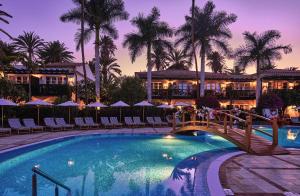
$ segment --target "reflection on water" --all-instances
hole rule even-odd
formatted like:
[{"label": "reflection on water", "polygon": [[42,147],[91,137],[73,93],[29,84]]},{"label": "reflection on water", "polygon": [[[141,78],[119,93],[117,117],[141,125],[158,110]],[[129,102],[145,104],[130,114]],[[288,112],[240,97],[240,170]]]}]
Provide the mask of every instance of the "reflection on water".
[{"label": "reflection on water", "polygon": [[287,132],[287,138],[288,140],[292,140],[292,141],[296,140],[296,139],[298,135],[299,131],[295,132],[293,132],[290,128]]},{"label": "reflection on water", "polygon": [[[0,171],[1,184],[0,182],[0,195],[11,195],[15,196],[31,194],[31,172],[30,170],[33,165],[39,165],[40,169],[54,176],[68,186],[72,188],[72,193],[77,196],[90,195],[156,195],[208,195],[206,180],[206,173],[209,163],[214,159],[224,153],[235,150],[232,144],[226,141],[206,135],[195,137],[178,137],[171,139],[166,139],[159,136],[136,136],[132,137],[122,136],[109,137],[97,136],[89,137],[81,139],[76,142],[70,142],[66,145],[58,144],[62,147],[57,148],[49,147],[39,149],[0,163],[0,167],[7,169]],[[53,195],[54,191],[54,186],[38,176],[38,192],[44,195]],[[2,166],[10,163],[14,164],[11,168]],[[64,190],[59,190],[63,194]]]}]

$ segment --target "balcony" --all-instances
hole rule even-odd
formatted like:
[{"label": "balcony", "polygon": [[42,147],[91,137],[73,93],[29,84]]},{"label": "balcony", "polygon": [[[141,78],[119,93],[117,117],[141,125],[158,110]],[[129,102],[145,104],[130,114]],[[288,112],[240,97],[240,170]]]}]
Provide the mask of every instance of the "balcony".
[{"label": "balcony", "polygon": [[[36,85],[32,84],[32,96],[62,96],[64,95],[69,96],[71,92],[69,86],[65,84],[42,84]],[[17,85],[21,86],[26,90],[24,91],[28,92],[28,84],[17,84]]]},{"label": "balcony", "polygon": [[[195,99],[197,94],[195,93],[197,93],[195,89],[188,90],[172,89],[152,89],[152,97],[155,99]],[[237,99],[244,100],[251,99],[255,99],[255,90],[229,90],[221,92],[217,92],[212,90],[205,90],[205,95],[214,96],[218,98],[219,99]]]}]

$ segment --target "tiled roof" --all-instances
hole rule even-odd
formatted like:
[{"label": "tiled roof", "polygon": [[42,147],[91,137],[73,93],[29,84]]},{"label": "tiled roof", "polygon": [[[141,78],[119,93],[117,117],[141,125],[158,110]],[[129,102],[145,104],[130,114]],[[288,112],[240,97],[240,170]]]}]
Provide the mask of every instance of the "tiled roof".
[{"label": "tiled roof", "polygon": [[46,67],[55,67],[68,68],[72,68],[77,66],[81,66],[82,64],[83,63],[68,62],[61,62],[57,63],[50,63],[43,66]]}]

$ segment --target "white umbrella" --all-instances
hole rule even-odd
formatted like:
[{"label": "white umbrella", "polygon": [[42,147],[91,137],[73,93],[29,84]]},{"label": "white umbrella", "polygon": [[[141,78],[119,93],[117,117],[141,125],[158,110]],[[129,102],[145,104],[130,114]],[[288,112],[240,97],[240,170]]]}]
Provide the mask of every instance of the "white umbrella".
[{"label": "white umbrella", "polygon": [[127,107],[131,106],[126,103],[122,101],[119,101],[115,103],[110,105],[112,107],[119,107],[120,109],[120,122],[121,120],[122,113],[121,108],[123,107]]},{"label": "white umbrella", "polygon": [[144,120],[144,107],[150,107],[155,106],[147,101],[143,101],[135,104],[133,105],[135,106],[143,107],[143,122]]},{"label": "white umbrella", "polygon": [[191,106],[191,104],[183,102],[177,102],[173,105],[176,106],[183,106],[184,107]]},{"label": "white umbrella", "polygon": [[4,115],[3,110],[4,106],[17,106],[17,104],[9,100],[5,99],[0,99],[0,104],[1,108],[2,120],[1,118],[2,124],[2,128],[4,125],[4,121],[3,123],[4,118],[3,117]]},{"label": "white umbrella", "polygon": [[37,106],[38,114],[38,126],[39,124],[39,120],[40,116],[39,107],[42,106],[52,106],[53,104],[47,102],[39,99],[25,103],[25,105]]},{"label": "white umbrella", "polygon": [[70,120],[71,114],[71,107],[78,107],[79,105],[79,104],[72,101],[68,101],[63,103],[57,105],[57,106],[64,107],[68,107],[69,109],[69,124],[71,120],[71,118]]},{"label": "white umbrella", "polygon": [[299,110],[300,110],[300,106],[299,106],[297,107],[295,108]]},{"label": "white umbrella", "polygon": [[99,102],[93,102],[95,103],[91,103],[86,106],[88,107],[95,108],[96,110],[95,109],[96,113],[96,117],[95,115],[96,121],[97,122],[97,108],[100,108],[107,107],[107,106]]},{"label": "white umbrella", "polygon": [[170,109],[174,108],[173,107],[172,105],[164,104],[157,106],[157,108]]}]

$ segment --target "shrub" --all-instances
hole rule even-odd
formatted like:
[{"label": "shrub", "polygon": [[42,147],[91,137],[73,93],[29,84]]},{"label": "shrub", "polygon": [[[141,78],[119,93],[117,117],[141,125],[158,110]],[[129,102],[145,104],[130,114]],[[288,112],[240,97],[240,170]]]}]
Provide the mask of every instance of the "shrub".
[{"label": "shrub", "polygon": [[199,108],[205,106],[203,107],[207,107],[211,108],[216,109],[220,108],[220,104],[216,97],[214,96],[207,96],[203,97],[200,97],[196,102],[197,108]]},{"label": "shrub", "polygon": [[273,93],[266,93],[268,94],[263,94],[261,97],[258,105],[260,109],[266,108],[275,109],[281,109],[284,105],[284,104],[281,98],[277,95]]}]

